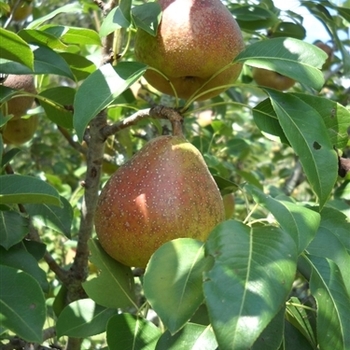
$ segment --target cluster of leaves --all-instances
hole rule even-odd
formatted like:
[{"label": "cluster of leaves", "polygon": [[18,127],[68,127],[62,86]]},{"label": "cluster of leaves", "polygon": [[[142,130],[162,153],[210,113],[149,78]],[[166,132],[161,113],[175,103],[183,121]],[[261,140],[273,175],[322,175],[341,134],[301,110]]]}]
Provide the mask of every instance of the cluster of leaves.
[{"label": "cluster of leaves", "polygon": [[[349,42],[340,35],[350,23],[349,4],[339,7],[330,2],[303,1],[303,5],[324,24],[336,44],[337,54],[326,82],[321,68],[327,55],[315,46],[303,41],[306,34],[301,18],[295,13],[282,13],[269,1],[261,1],[256,6],[244,1],[227,4],[247,37],[247,48],[234,60],[245,65],[241,80],[224,94],[209,101],[187,105],[182,101],[167,100],[149,87],[146,92],[155,102],[186,106],[185,125],[187,138],[201,150],[223,194],[235,191],[236,212],[233,218],[217,226],[205,243],[186,238],[168,242],[153,254],[143,276],[111,259],[94,239],[89,240],[90,260],[90,277],[82,284],[87,297],[67,302],[67,287],[42,261],[51,262],[47,254],[66,271],[70,266],[69,256],[75,250],[81,215],[83,188],[78,185],[85,174],[85,157],[77,152],[85,149],[81,144],[88,126],[102,110],[107,109],[110,122],[120,122],[137,110],[149,107],[148,103],[131,93],[131,87],[141,78],[147,67],[133,60],[132,40],[135,26],[155,34],[160,18],[159,5],[122,0],[101,23],[91,23],[92,30],[78,22],[64,25],[64,17],[97,18],[101,13],[95,4],[73,2],[51,11],[37,14],[20,30],[0,28],[0,72],[8,74],[32,74],[36,76],[42,122],[35,138],[21,149],[5,147],[0,137],[0,161],[4,170],[0,178],[0,265],[1,287],[0,331],[2,339],[9,339],[14,334],[28,342],[42,343],[46,338],[42,330],[53,323],[57,338],[85,338],[84,349],[105,341],[110,349],[296,349],[347,350],[350,346],[350,336],[346,329],[350,322],[350,285],[347,276],[350,264],[349,175],[343,179],[338,178],[338,155],[349,152],[350,103],[340,75],[350,76]],[[148,119],[116,134],[113,145],[118,151],[115,167],[130,157],[151,134],[166,128],[158,121]],[[274,70],[297,81],[297,85],[288,94],[252,84],[249,67],[260,67]],[[101,39],[114,32],[126,42],[121,63],[100,65],[102,47]],[[295,173],[300,161],[306,179],[301,177],[289,192],[284,189]],[[0,104],[22,93],[0,85]],[[200,115],[208,110],[216,118],[204,128],[199,125]],[[10,118],[0,114],[0,127]],[[287,15],[292,21],[280,20]],[[102,332],[103,338],[93,338]]]}]

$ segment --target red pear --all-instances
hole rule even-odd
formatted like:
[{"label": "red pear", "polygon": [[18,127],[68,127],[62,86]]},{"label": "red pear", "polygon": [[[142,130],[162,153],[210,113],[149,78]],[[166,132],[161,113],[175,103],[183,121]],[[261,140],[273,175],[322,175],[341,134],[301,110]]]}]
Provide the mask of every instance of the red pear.
[{"label": "red pear", "polygon": [[212,229],[225,218],[225,213],[222,199],[218,188],[206,165],[201,153],[182,136],[161,136],[152,140],[147,144],[132,158],[115,172],[102,190],[99,198],[95,215],[95,222],[96,232],[102,246],[109,255],[125,265],[139,267],[145,267],[149,259],[156,249],[169,240],[182,237],[187,237],[205,241]]},{"label": "red pear", "polygon": [[212,76],[232,62],[237,55],[245,47],[241,31],[233,16],[220,0],[158,0],[162,10],[162,17],[156,37],[149,34],[141,29],[138,29],[135,40],[135,55],[138,60],[162,72],[169,79],[166,79],[154,70],[149,70],[145,73],[145,77],[149,84],[163,93],[174,95],[169,80],[174,86],[178,96],[187,99],[200,90],[201,93],[213,88],[218,88],[197,98],[197,100],[204,100],[217,95],[229,87],[218,87],[235,82],[241,71],[242,64],[233,64],[209,81]]}]

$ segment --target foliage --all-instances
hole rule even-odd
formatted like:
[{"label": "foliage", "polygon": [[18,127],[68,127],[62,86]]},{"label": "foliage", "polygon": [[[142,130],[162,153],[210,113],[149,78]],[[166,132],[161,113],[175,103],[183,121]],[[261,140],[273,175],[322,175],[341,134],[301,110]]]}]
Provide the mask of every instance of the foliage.
[{"label": "foliage", "polygon": [[[27,113],[40,115],[40,126],[30,142],[18,147],[6,145],[0,136],[0,254],[0,326],[2,347],[15,348],[14,337],[19,337],[21,346],[26,343],[67,345],[68,349],[90,348],[131,349],[262,349],[277,350],[296,349],[345,350],[350,348],[350,279],[350,174],[340,162],[350,157],[350,109],[349,0],[340,6],[328,1],[303,1],[302,5],[323,24],[332,39],[334,57],[328,70],[321,70],[328,55],[314,45],[304,41],[306,34],[302,17],[293,11],[281,11],[270,1],[225,1],[244,33],[246,48],[234,61],[245,64],[240,80],[217,98],[199,103],[179,100],[159,94],[141,78],[147,67],[133,59],[133,36],[138,27],[154,34],[161,17],[158,6],[151,2],[121,0],[115,9],[85,0],[63,4],[54,0],[39,4],[34,0],[33,14],[22,21],[13,21],[9,4],[1,2],[0,74],[35,74],[37,106]],[[186,138],[202,152],[222,194],[235,192],[235,212],[233,218],[218,225],[205,243],[186,238],[169,241],[154,253],[145,271],[124,266],[111,258],[104,252],[94,234],[91,218],[99,189],[113,172],[155,135],[169,132],[169,122],[149,117],[149,109],[153,104],[179,108],[183,112]],[[296,80],[297,84],[286,93],[258,86],[252,81],[251,67],[267,68]],[[25,93],[0,86],[0,104]],[[0,127],[5,127],[10,118],[2,107],[0,115]],[[115,39],[112,56],[108,39],[113,32]]]}]

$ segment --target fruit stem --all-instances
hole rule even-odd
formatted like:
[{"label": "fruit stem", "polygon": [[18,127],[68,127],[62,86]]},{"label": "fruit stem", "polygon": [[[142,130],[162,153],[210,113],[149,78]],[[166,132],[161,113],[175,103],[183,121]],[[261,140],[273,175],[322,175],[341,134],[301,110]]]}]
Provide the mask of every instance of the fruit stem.
[{"label": "fruit stem", "polygon": [[150,109],[150,116],[155,116],[159,118],[166,119],[167,119],[171,122],[172,128],[172,132],[173,136],[183,136],[183,132],[182,128],[183,122],[183,116],[175,109],[163,106],[156,106]]}]

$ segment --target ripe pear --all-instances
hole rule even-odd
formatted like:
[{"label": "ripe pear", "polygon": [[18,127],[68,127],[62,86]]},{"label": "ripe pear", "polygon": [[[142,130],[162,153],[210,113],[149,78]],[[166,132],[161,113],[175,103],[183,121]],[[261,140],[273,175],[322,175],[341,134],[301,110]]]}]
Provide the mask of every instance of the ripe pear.
[{"label": "ripe pear", "polygon": [[328,56],[325,62],[322,67],[322,70],[327,70],[330,66],[332,62],[333,58],[333,50],[330,46],[326,44],[321,41],[317,41],[313,44],[315,45],[324,51]]},{"label": "ripe pear", "polygon": [[181,135],[174,136],[160,136],[150,141],[126,163],[113,174],[101,192],[95,214],[95,224],[96,232],[102,246],[110,256],[127,266],[145,267],[150,257],[162,244],[175,238],[188,237],[204,241],[215,226],[226,218],[222,198],[218,188],[206,165],[201,153]]},{"label": "ripe pear", "polygon": [[144,76],[150,85],[166,94],[174,95],[169,80],[174,86],[179,98],[189,99],[199,88],[201,93],[210,89],[219,88],[195,99],[204,100],[213,97],[226,90],[228,87],[217,88],[235,82],[241,72],[242,64],[233,64],[208,82],[213,75],[232,62],[237,55],[245,47],[241,31],[233,16],[220,0],[158,0],[162,10],[162,17],[156,37],[154,37],[141,29],[138,29],[135,40],[135,55],[138,60],[162,72],[168,79],[166,79],[154,70],[147,70]]},{"label": "ripe pear", "polygon": [[14,8],[13,15],[13,20],[19,22],[26,20],[32,13],[33,9],[33,1],[31,0],[21,0],[19,4],[17,5],[15,9],[14,10],[15,4],[16,6],[17,0],[11,0],[10,4],[11,10],[12,12]]},{"label": "ripe pear", "polygon": [[28,118],[22,118],[8,121],[5,126],[2,132],[3,139],[5,143],[9,144],[20,145],[27,142],[32,139],[34,134],[37,129],[38,123],[38,119],[39,119],[37,115],[34,115]]},{"label": "ripe pear", "polygon": [[[15,75],[9,74],[3,84],[3,85],[9,88],[17,90],[23,90],[29,93],[33,94],[37,94],[34,83],[34,79],[32,75]],[[13,120],[18,119],[25,115],[27,111],[32,105],[34,101],[34,97],[26,96],[22,96],[18,97],[14,97],[7,101],[7,114],[13,114]]]},{"label": "ripe pear", "polygon": [[255,81],[258,85],[267,87],[282,91],[287,90],[293,86],[294,86],[295,82],[294,80],[290,78],[273,71],[261,68],[254,67],[252,71],[252,76]]}]

